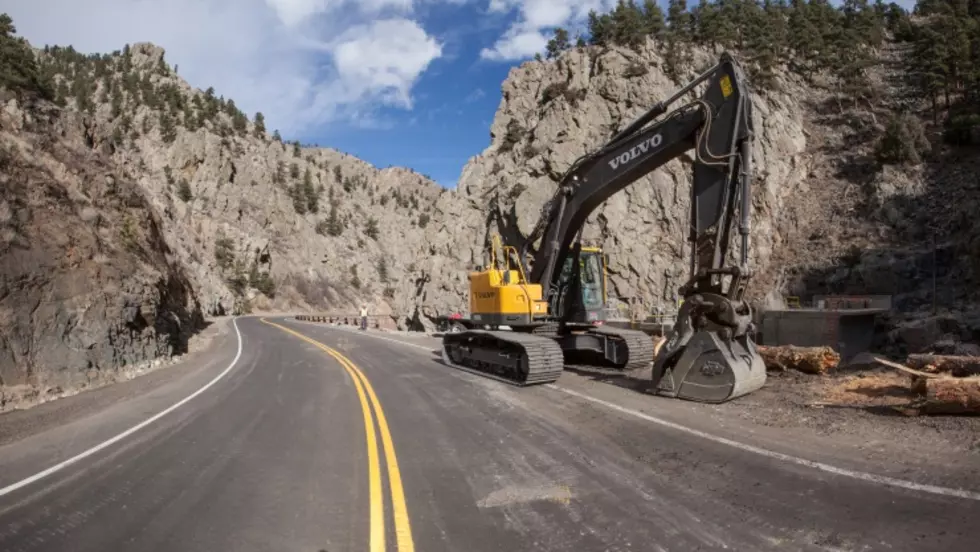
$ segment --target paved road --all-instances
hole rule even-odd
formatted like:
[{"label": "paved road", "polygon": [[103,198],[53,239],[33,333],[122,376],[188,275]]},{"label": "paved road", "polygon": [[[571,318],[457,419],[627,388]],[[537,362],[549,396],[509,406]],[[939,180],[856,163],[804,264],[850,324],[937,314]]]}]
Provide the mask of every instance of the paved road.
[{"label": "paved road", "polygon": [[[402,346],[350,331],[325,328],[277,319],[278,328],[254,318],[238,319],[243,344],[236,363],[237,337],[233,329],[191,368],[143,393],[0,446],[0,550],[152,550],[399,551],[636,550],[976,550],[980,501],[901,489],[832,474],[722,444],[616,412],[550,387],[517,389],[444,367],[424,346]],[[11,490],[11,485],[81,453],[174,404],[212,381],[211,386],[179,407],[112,444],[28,484]]]}]

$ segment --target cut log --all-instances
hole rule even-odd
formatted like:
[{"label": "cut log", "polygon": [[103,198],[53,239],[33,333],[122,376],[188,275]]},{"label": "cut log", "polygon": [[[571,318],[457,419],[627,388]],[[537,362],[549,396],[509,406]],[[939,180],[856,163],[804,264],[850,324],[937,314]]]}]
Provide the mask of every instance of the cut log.
[{"label": "cut log", "polygon": [[920,407],[922,412],[928,414],[967,414],[980,415],[980,378],[919,378],[913,382],[913,391],[925,397]]},{"label": "cut log", "polygon": [[770,346],[759,346],[758,350],[763,359],[768,370],[783,371],[791,369],[810,374],[823,374],[832,369],[837,367],[840,361],[840,355],[829,347]]},{"label": "cut log", "polygon": [[948,373],[956,377],[964,377],[980,375],[980,357],[943,355],[913,354],[908,356],[906,364],[915,369],[930,373]]}]

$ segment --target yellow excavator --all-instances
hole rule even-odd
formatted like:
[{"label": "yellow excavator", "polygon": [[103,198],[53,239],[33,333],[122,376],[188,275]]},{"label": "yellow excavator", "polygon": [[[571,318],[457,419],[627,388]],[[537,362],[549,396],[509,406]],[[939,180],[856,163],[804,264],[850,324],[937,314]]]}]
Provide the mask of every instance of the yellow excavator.
[{"label": "yellow excavator", "polygon": [[[501,244],[499,234],[492,234],[490,250],[490,264],[469,274],[471,317],[457,322],[465,327],[486,326],[525,326],[546,317],[550,311],[547,302],[542,299],[543,292],[540,285],[528,283],[522,264],[516,261],[519,254],[515,247]],[[593,246],[582,246],[578,260],[579,269],[577,274],[573,274],[574,256],[567,256],[558,282],[559,294],[558,304],[562,305],[570,289],[577,282],[581,296],[575,304],[576,310],[569,313],[569,319],[578,322],[597,323],[603,321],[603,313],[607,299],[606,260],[601,248]]]},{"label": "yellow excavator", "polygon": [[[750,95],[741,67],[725,52],[719,62],[616,134],[603,147],[576,160],[561,179],[556,192],[521,247],[493,245],[504,252],[501,260],[493,252],[491,266],[470,274],[471,327],[443,335],[443,360],[449,365],[519,385],[554,382],[567,364],[608,366],[628,370],[652,366],[652,385],[660,395],[716,404],[760,389],[766,379],[765,367],[753,341],[752,310],[743,296],[750,273],[748,266],[753,126]],[[694,155],[689,228],[690,278],[679,290],[683,300],[668,342],[655,355],[653,339],[642,331],[601,325],[590,319],[584,291],[601,276],[602,252],[582,247],[582,230],[590,214],[612,196],[672,160],[692,150]],[[735,222],[741,239],[738,265],[727,266]],[[668,108],[700,84],[707,84],[701,96],[668,113]]]}]

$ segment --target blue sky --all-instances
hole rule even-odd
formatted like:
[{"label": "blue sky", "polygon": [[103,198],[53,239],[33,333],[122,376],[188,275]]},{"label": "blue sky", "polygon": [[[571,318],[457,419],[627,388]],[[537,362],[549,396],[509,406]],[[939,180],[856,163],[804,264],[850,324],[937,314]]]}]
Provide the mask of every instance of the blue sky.
[{"label": "blue sky", "polygon": [[500,101],[501,84],[512,67],[542,51],[553,27],[583,28],[588,10],[607,11],[616,0],[167,0],[0,0],[0,11],[11,14],[19,33],[35,44],[72,44],[82,52],[106,52],[122,48],[122,44],[149,41],[166,48],[166,57],[192,85],[203,89],[212,86],[251,115],[262,110],[270,130],[278,128],[285,139],[334,147],[379,166],[408,166],[446,186],[453,186],[467,160],[489,146],[489,127]]},{"label": "blue sky", "polygon": [[[501,84],[517,61],[501,61],[480,59],[481,50],[492,45],[507,28],[514,15],[487,17],[484,2],[450,5],[425,15],[422,20],[424,29],[443,43],[443,57],[434,60],[413,89],[414,104],[411,110],[392,107],[382,109],[382,121],[364,128],[356,120],[307,130],[296,137],[305,142],[313,142],[343,150],[382,167],[389,165],[406,166],[428,175],[441,184],[453,186],[467,160],[487,147],[490,142],[490,125],[501,99]],[[481,26],[474,23],[481,17],[486,19]]]}]

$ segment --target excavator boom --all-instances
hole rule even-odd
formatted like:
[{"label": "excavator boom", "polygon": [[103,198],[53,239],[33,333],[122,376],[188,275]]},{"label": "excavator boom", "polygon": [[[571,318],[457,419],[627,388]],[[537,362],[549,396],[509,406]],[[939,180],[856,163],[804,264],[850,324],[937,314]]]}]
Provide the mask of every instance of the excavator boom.
[{"label": "excavator boom", "polygon": [[[537,262],[529,272],[529,281],[554,284],[556,277],[555,268],[562,266],[571,244],[590,214],[605,201],[651,172],[692,149],[695,153],[693,196],[691,200],[692,240],[696,254],[692,258],[692,266],[720,268],[727,252],[729,220],[737,192],[750,193],[747,173],[739,191],[737,174],[732,177],[740,155],[750,156],[752,131],[751,104],[746,97],[746,87],[741,69],[729,55],[723,54],[719,63],[693,80],[667,100],[659,103],[614,137],[601,149],[577,160],[564,175],[555,196],[546,204],[538,223],[524,243],[521,258],[525,258],[534,241],[543,236],[541,248],[532,256],[545,262]],[[706,82],[708,86],[701,98],[672,111],[666,118],[651,123],[693,87]]]},{"label": "excavator boom", "polygon": [[[565,362],[580,364],[583,359],[595,358],[622,369],[644,368],[654,361],[652,342],[645,334],[633,330],[576,326],[570,318],[583,309],[572,301],[556,301],[557,295],[573,299],[581,295],[563,288],[562,270],[569,255],[579,256],[581,232],[590,214],[610,197],[672,160],[693,149],[694,171],[690,211],[691,275],[680,291],[685,300],[669,343],[661,349],[654,364],[653,381],[660,394],[706,402],[722,402],[757,389],[765,382],[765,369],[752,341],[751,310],[742,298],[747,277],[751,167],[752,113],[746,83],[740,66],[726,52],[719,62],[623,129],[598,150],[575,161],[559,182],[558,190],[542,210],[541,217],[523,244],[517,260],[539,303],[548,303],[550,324],[515,327],[516,332],[472,330],[444,337],[444,359],[450,363],[519,383],[554,381],[561,372],[555,352],[563,353]],[[741,216],[738,230],[741,235],[740,261],[737,266],[726,266],[736,210]],[[670,107],[700,84],[706,85],[701,97],[668,112]],[[548,339],[559,347],[548,347]]]}]

